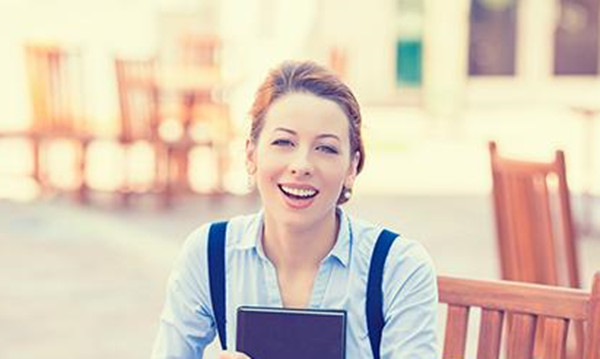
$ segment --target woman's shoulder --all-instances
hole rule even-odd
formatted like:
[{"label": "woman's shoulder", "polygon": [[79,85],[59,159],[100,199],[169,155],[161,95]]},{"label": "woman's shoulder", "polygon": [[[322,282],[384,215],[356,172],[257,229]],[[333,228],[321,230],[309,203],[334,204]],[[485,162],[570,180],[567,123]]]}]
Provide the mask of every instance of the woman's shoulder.
[{"label": "woman's shoulder", "polygon": [[386,229],[399,235],[394,241],[386,261],[386,266],[395,266],[410,267],[427,266],[433,268],[433,264],[430,256],[426,249],[418,240],[404,236],[401,231],[378,224],[373,223],[359,218],[351,218],[350,220],[355,243],[354,244],[359,256],[365,263],[369,263],[376,243],[381,233]]}]

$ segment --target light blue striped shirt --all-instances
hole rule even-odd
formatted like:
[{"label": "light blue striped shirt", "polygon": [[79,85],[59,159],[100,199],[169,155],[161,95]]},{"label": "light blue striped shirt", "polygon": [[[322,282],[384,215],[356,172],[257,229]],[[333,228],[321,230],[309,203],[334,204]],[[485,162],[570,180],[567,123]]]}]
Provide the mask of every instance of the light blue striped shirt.
[{"label": "light blue striped shirt", "polygon": [[[438,357],[436,334],[437,288],[435,271],[430,257],[418,242],[400,236],[392,246],[384,268],[383,289],[385,326],[382,335],[381,358],[430,359]],[[207,242],[209,225],[203,225],[189,236],[175,264],[168,282],[166,301],[160,319],[160,323],[152,357],[156,359],[177,358],[201,358],[205,347],[216,337],[216,329],[210,297],[207,264]],[[309,308],[346,309],[348,317],[346,359],[372,358],[368,335],[365,311],[365,297],[369,263],[376,239],[383,228],[350,217],[338,208],[341,221],[337,241],[329,255],[323,259],[315,280]],[[231,218],[227,227],[226,258],[227,344],[230,350],[236,347],[236,310],[242,305],[282,307],[275,267],[265,255],[262,246],[263,213]]]}]

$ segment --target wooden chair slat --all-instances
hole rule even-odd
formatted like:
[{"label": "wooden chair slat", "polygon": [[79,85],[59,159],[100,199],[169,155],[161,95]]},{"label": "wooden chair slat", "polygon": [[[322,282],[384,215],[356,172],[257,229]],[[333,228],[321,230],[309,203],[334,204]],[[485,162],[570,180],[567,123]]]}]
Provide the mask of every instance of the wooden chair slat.
[{"label": "wooden chair slat", "polygon": [[483,309],[481,316],[480,328],[477,355],[477,359],[498,359],[500,354],[502,327],[504,316],[503,312],[497,310]]},{"label": "wooden chair slat", "polygon": [[507,357],[515,359],[530,359],[533,355],[535,330],[536,330],[536,320],[535,316],[526,314],[516,314],[512,316],[511,324],[508,330],[510,334],[507,344]]},{"label": "wooden chair slat", "polygon": [[566,343],[568,324],[568,320],[560,318],[540,318],[539,320],[543,325],[543,331],[540,332],[540,341],[538,342],[539,348],[535,351],[539,353],[539,357],[545,359],[561,359],[566,358]]},{"label": "wooden chair slat", "polygon": [[464,306],[449,305],[447,315],[447,324],[445,332],[444,351],[443,359],[463,358],[465,354],[467,335],[469,311],[469,308]]}]

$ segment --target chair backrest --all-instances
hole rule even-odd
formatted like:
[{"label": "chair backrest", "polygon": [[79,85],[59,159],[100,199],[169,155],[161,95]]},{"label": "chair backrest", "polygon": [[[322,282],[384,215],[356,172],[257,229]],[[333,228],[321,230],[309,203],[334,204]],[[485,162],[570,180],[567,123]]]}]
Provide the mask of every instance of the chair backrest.
[{"label": "chair backrest", "polygon": [[183,66],[209,68],[219,69],[221,62],[221,43],[218,37],[210,35],[186,34],[180,39],[180,61]]},{"label": "chair backrest", "polygon": [[[211,77],[220,77],[222,61],[222,42],[218,36],[207,34],[201,34],[187,33],[180,38],[180,55],[179,64],[185,68],[191,73],[200,71],[204,74]],[[208,87],[203,91],[195,91],[194,97],[194,101],[196,105],[204,105],[208,103],[220,102],[222,94],[217,91],[221,84],[216,82],[213,87]]]},{"label": "chair backrest", "polygon": [[[584,344],[583,359],[600,359],[600,271],[594,277],[591,293],[578,289],[509,281],[491,281],[462,279],[438,276],[439,302],[447,304],[447,316],[442,359],[465,358],[469,313],[474,308],[481,309],[477,354],[478,359],[497,359],[500,355],[503,331],[513,333],[505,343],[506,357],[512,359],[532,359],[535,351],[540,359],[557,358],[565,358],[567,333],[569,324],[575,321],[585,323],[587,328]],[[543,341],[536,341],[535,330],[542,320],[545,327],[545,336]],[[506,320],[510,314],[512,320]]]},{"label": "chair backrest", "polygon": [[576,241],[572,219],[564,156],[562,151],[557,151],[554,160],[550,162],[529,162],[499,157],[495,142],[490,142],[489,147],[493,180],[493,194],[495,209],[497,237],[501,263],[502,279],[531,282],[542,284],[566,286],[576,288],[580,286]]},{"label": "chair backrest", "polygon": [[152,141],[158,139],[158,130],[160,123],[159,92],[156,75],[156,62],[154,59],[142,60],[133,60],[116,58],[115,63],[119,101],[121,116],[120,136],[121,140],[127,142],[139,140],[145,140]]},{"label": "chair backrest", "polygon": [[339,77],[343,79],[347,77],[348,60],[347,51],[343,47],[339,46],[334,46],[329,49],[329,66]]},{"label": "chair backrest", "polygon": [[83,63],[81,53],[78,49],[61,47],[56,45],[32,44],[25,44],[25,52],[26,68],[29,85],[33,119],[33,131],[46,134],[67,135],[80,134],[87,130],[84,118],[84,108]]}]

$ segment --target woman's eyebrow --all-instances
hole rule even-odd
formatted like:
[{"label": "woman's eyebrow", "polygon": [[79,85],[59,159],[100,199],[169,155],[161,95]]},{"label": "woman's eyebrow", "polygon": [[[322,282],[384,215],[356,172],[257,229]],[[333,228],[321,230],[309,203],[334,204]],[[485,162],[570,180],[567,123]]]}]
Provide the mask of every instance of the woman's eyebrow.
[{"label": "woman's eyebrow", "polygon": [[327,138],[331,138],[336,140],[341,141],[339,137],[337,135],[328,133],[324,133],[326,134],[321,134],[317,136],[318,139]]},{"label": "woman's eyebrow", "polygon": [[[334,134],[330,133],[324,133],[316,136],[317,139],[330,138],[340,141],[340,137]],[[286,128],[282,127],[278,127],[273,130],[274,131],[280,131],[288,133],[292,135],[297,135],[297,132],[291,129]]]},{"label": "woman's eyebrow", "polygon": [[281,131],[294,135],[298,134],[296,132],[290,129],[281,127],[278,127],[273,130],[275,131]]}]

